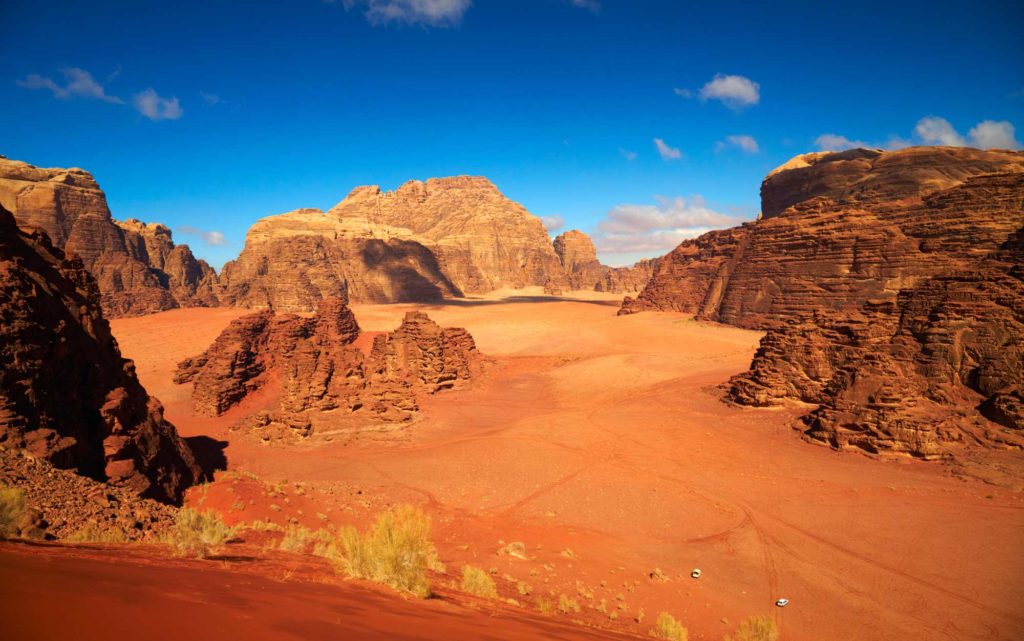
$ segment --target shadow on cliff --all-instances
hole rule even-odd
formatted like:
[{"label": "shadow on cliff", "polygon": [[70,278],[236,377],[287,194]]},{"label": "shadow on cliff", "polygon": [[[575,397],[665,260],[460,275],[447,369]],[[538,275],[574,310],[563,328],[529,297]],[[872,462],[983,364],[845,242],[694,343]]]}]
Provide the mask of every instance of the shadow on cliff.
[{"label": "shadow on cliff", "polygon": [[396,289],[392,298],[397,302],[440,301],[446,296],[458,297],[464,295],[444,273],[435,254],[427,247],[417,242],[397,239],[382,240],[373,238],[363,247],[362,258],[365,267],[371,272],[383,273],[385,281],[391,283]]},{"label": "shadow on cliff", "polygon": [[215,471],[227,469],[227,459],[224,451],[228,444],[227,442],[200,435],[201,436],[185,437],[184,440],[191,449],[205,479],[212,479]]}]

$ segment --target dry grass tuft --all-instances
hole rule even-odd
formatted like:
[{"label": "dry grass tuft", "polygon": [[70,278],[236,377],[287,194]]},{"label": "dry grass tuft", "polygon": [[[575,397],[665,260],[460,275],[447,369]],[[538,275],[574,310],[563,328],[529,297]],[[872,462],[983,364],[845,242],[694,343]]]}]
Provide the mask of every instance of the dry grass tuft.
[{"label": "dry grass tuft", "polygon": [[89,523],[64,539],[68,542],[73,543],[124,543],[129,541],[128,537],[122,529],[112,526],[104,527],[96,523]]},{"label": "dry grass tuft", "polygon": [[476,567],[467,565],[463,567],[461,586],[462,590],[473,595],[490,598],[496,598],[498,595],[495,582],[488,574],[481,569]]},{"label": "dry grass tuft", "polygon": [[774,621],[771,617],[765,616],[752,616],[742,622],[737,630],[735,637],[726,635],[725,641],[778,641],[779,635],[778,630]]},{"label": "dry grass tuft", "polygon": [[558,611],[564,614],[573,613],[579,613],[581,609],[577,601],[574,599],[563,594],[559,594]]},{"label": "dry grass tuft", "polygon": [[204,558],[217,551],[234,536],[234,529],[226,525],[218,514],[211,511],[201,512],[191,508],[182,508],[177,515],[174,528],[170,530],[167,536],[167,542],[171,544],[179,556],[193,556],[199,558]]},{"label": "dry grass tuft", "polygon": [[24,518],[27,510],[24,490],[17,488],[4,486],[0,486],[0,538],[12,537],[18,534],[19,525]]},{"label": "dry grass tuft", "polygon": [[670,641],[688,641],[688,632],[686,628],[673,617],[667,613],[662,612],[657,619],[654,627],[650,633],[652,636]]}]

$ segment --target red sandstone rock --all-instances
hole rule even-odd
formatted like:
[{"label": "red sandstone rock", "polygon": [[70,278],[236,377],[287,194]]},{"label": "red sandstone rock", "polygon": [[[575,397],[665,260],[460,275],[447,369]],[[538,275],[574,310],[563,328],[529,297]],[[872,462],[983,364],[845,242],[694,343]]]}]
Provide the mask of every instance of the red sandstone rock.
[{"label": "red sandstone rock", "polygon": [[[594,244],[588,235],[578,230],[571,230],[558,235],[553,242],[553,247],[561,263],[569,288],[576,290],[590,290],[614,293],[632,293],[641,291],[650,278],[658,259],[641,261],[630,267],[608,267],[599,262]],[[549,291],[560,290],[561,283],[553,282],[548,287]]]},{"label": "red sandstone rock", "polygon": [[100,309],[97,285],[78,258],[66,259],[42,231],[28,233],[19,229],[13,216],[0,207],[0,357],[4,364],[0,374],[0,443],[7,447],[21,448],[60,467],[115,485],[146,497],[169,501],[179,500],[184,489],[202,476],[191,452],[163,416],[161,403],[148,395],[135,376],[133,363],[121,356]]},{"label": "red sandstone rock", "polygon": [[181,362],[175,381],[181,383],[193,382],[193,399],[197,412],[217,416],[251,394],[272,384],[280,386],[279,413],[256,416],[257,428],[286,423],[294,434],[309,435],[313,419],[323,419],[322,412],[336,411],[389,421],[406,421],[418,410],[417,397],[451,388],[473,377],[479,356],[471,336],[461,328],[442,328],[420,312],[408,312],[401,326],[389,334],[376,336],[369,356],[351,345],[360,332],[356,320],[342,298],[323,300],[315,316],[275,315],[270,309],[238,319],[231,323],[203,355]]},{"label": "red sandstone rock", "polygon": [[186,245],[174,246],[169,229],[159,225],[148,225],[132,220],[120,223],[112,219],[103,193],[92,176],[81,169],[45,169],[0,157],[0,203],[14,214],[20,227],[45,231],[54,244],[69,254],[77,255],[97,280],[104,312],[109,316],[137,315],[181,306],[214,305],[217,301],[214,289],[216,275],[207,263],[195,259]]}]

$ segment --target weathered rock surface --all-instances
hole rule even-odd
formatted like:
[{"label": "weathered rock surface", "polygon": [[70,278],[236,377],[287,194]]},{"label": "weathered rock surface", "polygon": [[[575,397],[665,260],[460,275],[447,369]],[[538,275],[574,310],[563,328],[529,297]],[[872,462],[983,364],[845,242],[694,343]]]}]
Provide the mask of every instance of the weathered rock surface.
[{"label": "weathered rock surface", "polygon": [[409,230],[437,256],[441,270],[459,291],[466,293],[480,293],[502,288],[518,288],[564,283],[560,263],[541,220],[528,212],[523,206],[508,199],[488,180],[482,177],[459,176],[407,182],[393,192],[384,192],[377,186],[358,187],[327,213],[331,216],[344,219],[366,220],[373,224]]},{"label": "weathered rock surface", "polygon": [[[659,259],[642,260],[630,267],[609,267],[600,263],[592,239],[586,234],[577,230],[569,230],[556,237],[553,242],[554,250],[561,263],[569,288],[576,290],[591,290],[614,293],[633,293],[641,291],[650,278]],[[551,287],[557,287],[557,283]]]},{"label": "weathered rock surface", "polygon": [[82,169],[45,169],[0,157],[0,204],[14,214],[20,227],[45,231],[55,246],[79,257],[98,282],[104,311],[109,316],[137,315],[182,306],[216,305],[215,273],[205,262],[195,259],[186,245],[173,245],[169,229],[159,225],[145,225],[132,219],[121,224],[111,218],[104,194],[93,177]]},{"label": "weathered rock surface", "polygon": [[461,328],[441,328],[421,312],[409,312],[400,327],[390,333],[376,336],[369,356],[352,344],[360,334],[357,322],[343,299],[333,298],[322,301],[315,316],[277,315],[268,309],[233,321],[203,355],[181,362],[175,379],[176,383],[193,383],[193,400],[197,413],[217,416],[259,390],[270,389],[278,392],[278,412],[258,415],[258,428],[287,423],[292,431],[301,436],[309,435],[324,412],[332,412],[336,420],[351,416],[388,421],[408,421],[418,409],[417,397],[455,387],[474,376],[480,358],[471,336]]},{"label": "weathered rock surface", "polygon": [[898,151],[859,150],[801,155],[771,173],[762,184],[763,215],[758,221],[684,242],[663,261],[637,300],[625,300],[621,314],[647,310],[676,310],[744,327],[768,329],[748,372],[732,379],[726,397],[737,403],[764,407],[794,399],[818,406],[803,419],[806,438],[838,448],[930,458],[946,456],[967,445],[1024,447],[1021,394],[1024,374],[1024,296],[1021,243],[1024,220],[1024,153],[950,148],[914,148]]},{"label": "weathered rock surface", "polygon": [[0,373],[0,442],[4,447],[23,448],[61,468],[65,468],[151,498],[174,501],[201,476],[191,451],[163,418],[161,403],[148,395],[135,376],[133,362],[123,358],[101,312],[98,286],[79,258],[67,259],[42,231],[22,232],[11,213],[0,207],[0,359],[5,363]]},{"label": "weathered rock surface", "polygon": [[462,295],[443,272],[434,254],[410,230],[377,224],[356,217],[338,218],[314,209],[303,209],[259,220],[248,232],[244,249],[237,260],[227,263],[221,272],[222,298],[226,303],[242,307],[271,308],[281,311],[312,311],[325,298],[346,297],[363,302],[396,302],[431,301]]}]

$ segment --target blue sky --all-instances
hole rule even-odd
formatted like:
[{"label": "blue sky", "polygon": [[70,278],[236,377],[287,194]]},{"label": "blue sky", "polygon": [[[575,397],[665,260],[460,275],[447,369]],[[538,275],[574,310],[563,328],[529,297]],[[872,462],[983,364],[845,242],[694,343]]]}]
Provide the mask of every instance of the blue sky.
[{"label": "blue sky", "polygon": [[769,170],[800,152],[860,144],[894,147],[914,143],[1019,146],[1024,136],[1024,7],[1020,2],[694,3],[642,0],[283,0],[276,2],[35,2],[7,0],[0,7],[0,154],[42,166],[80,166],[93,172],[106,192],[114,217],[163,222],[217,268],[240,251],[248,225],[260,217],[301,207],[329,208],[359,184],[394,188],[407,180],[457,174],[485,175],[536,215],[594,234],[604,260],[615,265],[666,252],[684,236],[756,216],[760,181]]}]

